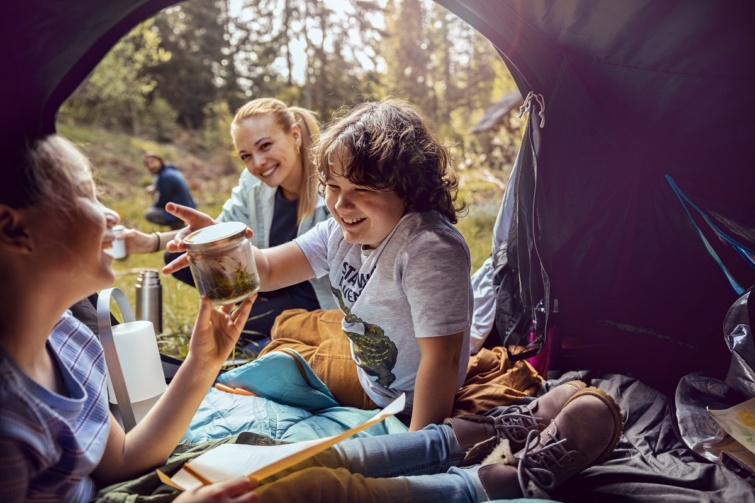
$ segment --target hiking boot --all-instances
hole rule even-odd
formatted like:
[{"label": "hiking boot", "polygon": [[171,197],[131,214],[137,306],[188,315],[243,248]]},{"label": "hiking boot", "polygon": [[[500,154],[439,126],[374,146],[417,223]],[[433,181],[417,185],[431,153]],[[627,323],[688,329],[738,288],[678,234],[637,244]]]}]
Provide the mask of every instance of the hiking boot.
[{"label": "hiking boot", "polygon": [[451,426],[460,445],[468,450],[461,466],[479,464],[492,453],[496,452],[496,462],[516,463],[512,454],[523,448],[529,431],[534,430],[543,430],[558,414],[566,402],[580,390],[585,388],[586,384],[580,381],[570,381],[555,388],[526,406],[509,406],[498,416],[464,415],[444,420],[444,423]]},{"label": "hiking boot", "polygon": [[610,396],[600,389],[590,387],[582,390],[573,395],[549,426],[543,431],[531,430],[527,437],[524,448],[515,454],[517,466],[496,463],[483,465],[477,473],[489,499],[503,499],[524,497],[550,499],[550,493],[565,481],[584,469],[607,458],[613,451],[622,433],[623,419],[619,407]]}]

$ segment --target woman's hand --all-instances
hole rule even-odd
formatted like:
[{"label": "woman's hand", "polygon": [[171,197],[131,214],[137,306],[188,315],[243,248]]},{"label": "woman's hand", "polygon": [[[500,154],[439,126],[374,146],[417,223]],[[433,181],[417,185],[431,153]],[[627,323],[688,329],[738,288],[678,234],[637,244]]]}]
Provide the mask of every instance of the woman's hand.
[{"label": "woman's hand", "polygon": [[246,478],[240,478],[199,487],[182,493],[173,501],[177,503],[202,503],[206,502],[249,503],[255,503],[259,500],[253,490],[257,486],[257,482]]},{"label": "woman's hand", "polygon": [[190,341],[189,356],[200,359],[208,365],[220,367],[225,361],[233,349],[243,329],[254,301],[258,295],[255,294],[242,302],[235,310],[233,305],[223,306],[217,309],[213,308],[211,301],[207,296],[202,296],[200,308]]},{"label": "woman's hand", "polygon": [[120,234],[125,243],[127,254],[143,254],[155,252],[156,239],[155,235],[151,233],[149,234],[144,233],[135,229],[126,229]]},{"label": "woman's hand", "polygon": [[165,206],[165,210],[185,222],[187,226],[179,231],[175,236],[173,240],[168,242],[167,246],[167,250],[171,252],[177,252],[184,251],[183,239],[191,233],[199,229],[207,227],[216,223],[215,220],[208,215],[195,209],[182,205],[170,202]]}]

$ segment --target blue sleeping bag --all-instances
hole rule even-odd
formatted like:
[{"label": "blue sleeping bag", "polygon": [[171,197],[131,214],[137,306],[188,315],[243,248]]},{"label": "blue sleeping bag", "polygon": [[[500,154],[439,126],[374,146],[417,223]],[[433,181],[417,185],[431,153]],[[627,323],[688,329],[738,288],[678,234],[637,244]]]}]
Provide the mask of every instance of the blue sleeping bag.
[{"label": "blue sleeping bag", "polygon": [[[367,420],[375,414],[375,410],[369,411],[340,406],[328,388],[314,373],[304,358],[294,351],[286,352],[272,352],[254,361],[219,375],[217,382],[232,388],[241,388],[253,392],[256,396],[239,395],[211,388],[205,397],[182,440],[193,443],[219,439],[247,431],[265,435],[275,439],[294,442],[336,435]],[[390,418],[356,434],[355,437],[369,436],[409,431],[407,427],[395,417]]]}]

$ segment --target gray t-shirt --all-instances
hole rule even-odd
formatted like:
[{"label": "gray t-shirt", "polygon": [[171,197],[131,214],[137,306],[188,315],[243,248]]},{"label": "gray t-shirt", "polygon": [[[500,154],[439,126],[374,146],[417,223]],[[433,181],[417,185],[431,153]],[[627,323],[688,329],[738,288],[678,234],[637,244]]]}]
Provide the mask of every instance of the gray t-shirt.
[{"label": "gray t-shirt", "polygon": [[443,216],[434,211],[419,213],[413,212],[405,215],[377,249],[369,249],[347,243],[337,222],[333,219],[322,222],[295,240],[309,261],[317,277],[328,274],[336,301],[345,315],[343,328],[351,343],[352,356],[357,364],[360,383],[377,405],[383,407],[403,392],[407,394],[407,411],[411,409],[420,353],[416,338],[443,336],[463,332],[464,337],[457,379],[457,389],[464,382],[469,356],[469,340],[473,301],[470,277],[470,254],[463,237]]}]

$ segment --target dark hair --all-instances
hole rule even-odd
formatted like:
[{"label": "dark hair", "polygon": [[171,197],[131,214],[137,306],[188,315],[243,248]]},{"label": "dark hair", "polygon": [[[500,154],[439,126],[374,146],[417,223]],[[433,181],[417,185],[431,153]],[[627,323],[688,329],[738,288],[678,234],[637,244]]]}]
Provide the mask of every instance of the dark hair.
[{"label": "dark hair", "polygon": [[404,100],[389,99],[378,102],[367,102],[357,106],[343,116],[332,121],[323,134],[316,155],[322,191],[334,165],[338,164],[342,175],[354,184],[381,190],[392,190],[405,202],[408,211],[421,211],[435,210],[444,215],[452,223],[457,223],[457,216],[464,208],[463,204],[458,207],[454,206],[457,196],[458,184],[448,152],[421,114]]},{"label": "dark hair", "polygon": [[290,107],[281,101],[273,98],[258,98],[248,102],[238,109],[232,121],[231,130],[247,119],[263,115],[270,115],[285,133],[289,133],[294,125],[298,125],[301,131],[302,140],[300,150],[303,174],[297,210],[297,224],[314,213],[317,201],[317,192],[316,171],[311,158],[311,149],[317,141],[320,131],[319,125],[313,113],[306,109],[298,107]]},{"label": "dark hair", "polygon": [[10,148],[11,156],[4,164],[2,188],[0,190],[0,203],[16,208],[23,208],[36,205],[58,208],[64,211],[71,207],[70,189],[74,174],[82,166],[91,171],[90,163],[84,155],[69,141],[57,135],[53,134],[33,140],[19,140]]},{"label": "dark hair", "polygon": [[158,160],[161,166],[161,167],[165,167],[165,163],[163,158],[159,155],[153,152],[147,152],[143,154],[143,160],[145,161],[149,158],[153,158]]}]

